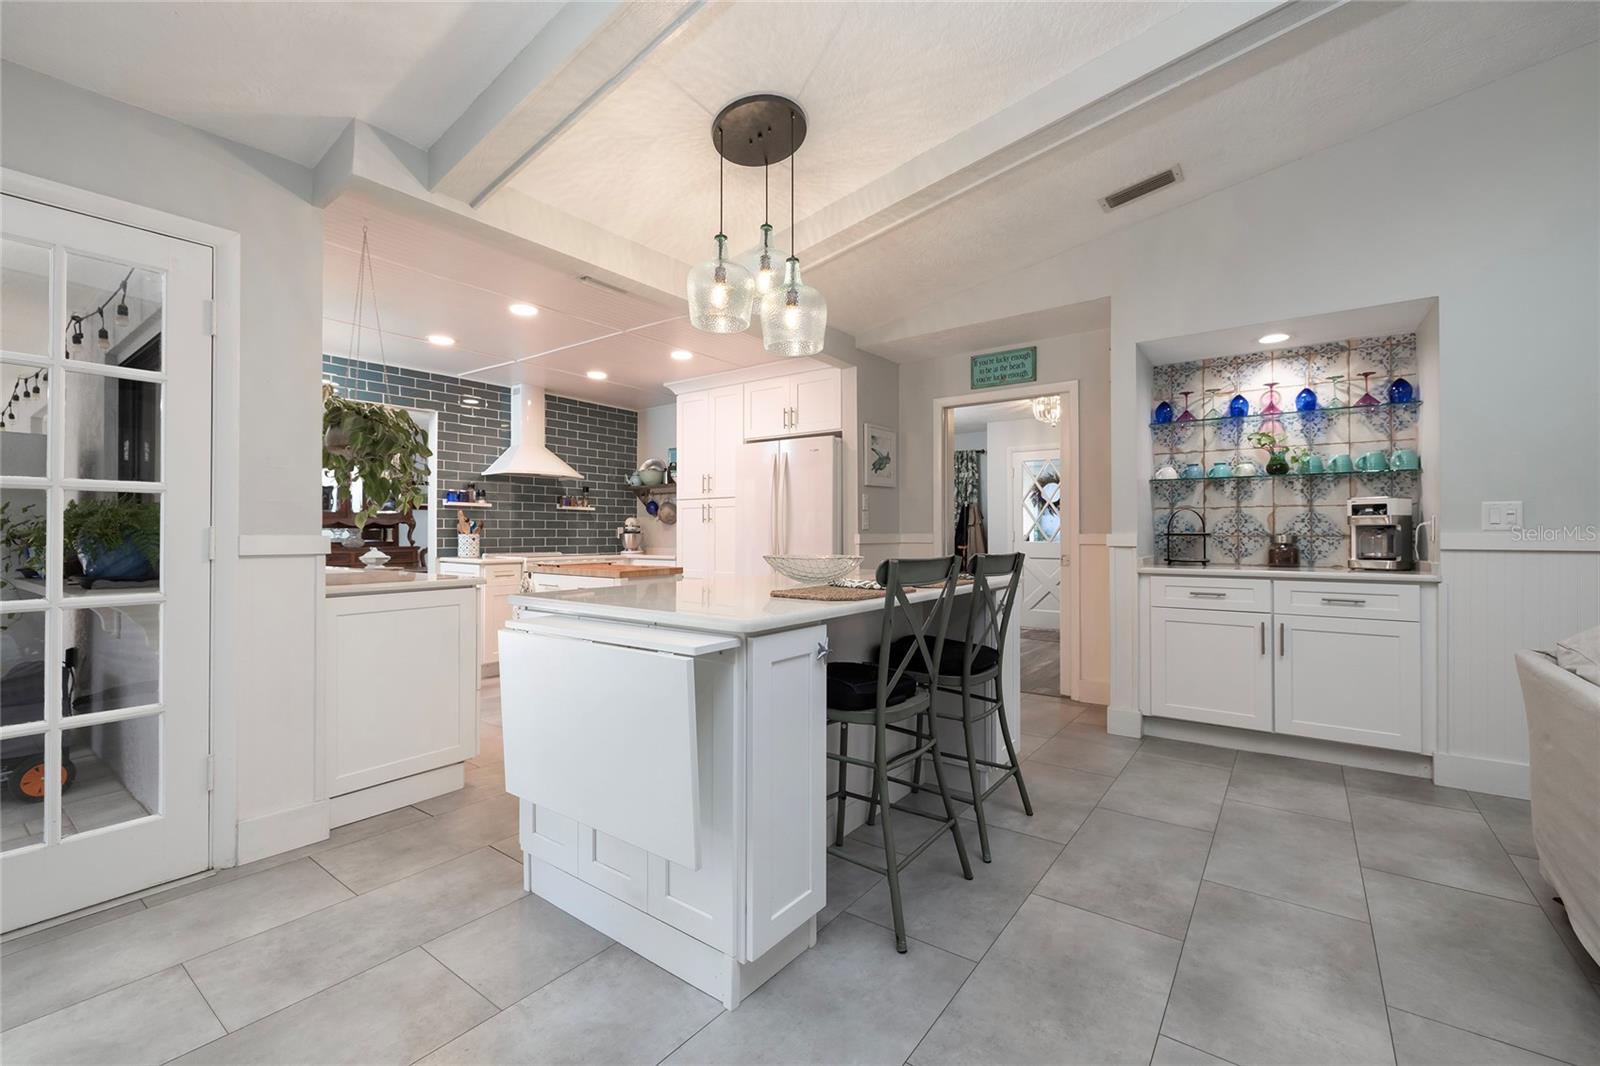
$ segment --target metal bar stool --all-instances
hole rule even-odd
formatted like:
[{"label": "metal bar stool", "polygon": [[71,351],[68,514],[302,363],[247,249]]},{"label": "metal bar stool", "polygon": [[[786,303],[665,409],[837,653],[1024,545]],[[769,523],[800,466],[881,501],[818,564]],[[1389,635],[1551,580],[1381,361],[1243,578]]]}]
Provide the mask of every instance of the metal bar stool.
[{"label": "metal bar stool", "polygon": [[[880,566],[876,578],[885,588],[878,658],[876,663],[828,663],[827,721],[840,726],[838,752],[827,757],[838,764],[838,789],[827,797],[836,800],[834,839],[828,853],[887,876],[897,951],[907,952],[899,873],[943,834],[937,832],[901,859],[896,856],[891,814],[904,813],[939,821],[953,835],[965,879],[973,877],[956,810],[948,798],[944,798],[944,816],[892,803],[882,805],[881,821],[885,866],[877,866],[843,850],[845,808],[849,798],[861,799],[876,807],[878,797],[886,794],[892,771],[931,755],[941,797],[945,792],[937,737],[897,724],[918,717],[931,708],[931,688],[909,674],[914,654],[931,655],[936,662],[943,650],[959,569],[956,556],[938,559],[890,560]],[[867,725],[875,730],[871,760],[848,755],[849,725]],[[944,584],[939,596],[920,619],[909,601],[905,586]],[[847,774],[852,765],[872,769],[872,795],[849,792]],[[889,745],[891,731],[916,738],[910,749],[890,755]],[[897,619],[910,630],[903,653],[890,654]]]},{"label": "metal bar stool", "polygon": [[[916,736],[936,733],[934,718],[962,723],[966,752],[943,755],[946,760],[966,763],[971,789],[969,794],[951,793],[951,798],[972,804],[979,833],[981,857],[985,863],[992,861],[983,801],[1014,777],[1025,814],[1031,817],[1033,812],[1007,721],[1000,678],[1002,654],[1015,600],[1019,590],[1024,558],[1019,554],[975,556],[970,567],[973,581],[964,641],[952,639],[944,643],[942,656],[936,653],[932,660],[918,658],[909,669],[918,681],[961,698],[960,712],[936,710],[932,703],[915,721]],[[977,729],[989,716],[997,714],[1007,762],[983,759],[976,756]],[[893,658],[916,650],[904,637],[891,646]],[[980,772],[985,769],[1002,771],[985,789],[980,786]],[[912,776],[913,792],[922,789],[922,762],[919,757]],[[939,664],[936,678],[926,664],[930,660]],[[995,578],[1004,579],[1003,588],[990,584]],[[992,696],[977,690],[992,685]]]}]

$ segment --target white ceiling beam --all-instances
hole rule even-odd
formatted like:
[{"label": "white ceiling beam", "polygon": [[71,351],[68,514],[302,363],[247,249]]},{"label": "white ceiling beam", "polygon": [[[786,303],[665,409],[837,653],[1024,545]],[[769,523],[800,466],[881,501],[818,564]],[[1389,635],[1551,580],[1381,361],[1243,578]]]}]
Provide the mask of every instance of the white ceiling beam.
[{"label": "white ceiling beam", "polygon": [[1175,90],[1191,80],[1337,8],[1347,0],[1244,1],[1191,4],[1160,23],[799,222],[799,238],[791,245],[805,250],[812,270],[955,198],[1123,114]]},{"label": "white ceiling beam", "polygon": [[478,207],[539,153],[541,149],[604,97],[660,45],[671,37],[704,6],[704,0],[681,0],[644,4],[605,0],[567,3],[428,150],[427,184],[431,190]]}]

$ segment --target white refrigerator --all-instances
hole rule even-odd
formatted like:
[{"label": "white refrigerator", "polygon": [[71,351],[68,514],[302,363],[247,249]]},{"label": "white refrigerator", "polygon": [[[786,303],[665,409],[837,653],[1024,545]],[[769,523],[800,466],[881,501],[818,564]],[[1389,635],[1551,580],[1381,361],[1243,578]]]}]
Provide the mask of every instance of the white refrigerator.
[{"label": "white refrigerator", "polygon": [[740,576],[764,576],[773,573],[762,557],[769,554],[816,555],[840,553],[843,534],[841,487],[841,438],[834,436],[817,436],[747,444],[741,447],[737,477],[738,492],[739,572]]}]

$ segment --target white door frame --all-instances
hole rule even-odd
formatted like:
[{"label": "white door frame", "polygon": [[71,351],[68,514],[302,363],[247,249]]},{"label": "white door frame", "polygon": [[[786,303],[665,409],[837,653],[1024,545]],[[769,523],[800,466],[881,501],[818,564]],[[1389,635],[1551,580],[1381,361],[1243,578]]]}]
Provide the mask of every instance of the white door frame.
[{"label": "white door frame", "polygon": [[210,795],[211,864],[215,869],[235,865],[237,857],[237,674],[240,649],[234,620],[242,608],[239,599],[240,536],[239,522],[240,296],[240,237],[236,232],[6,168],[0,168],[0,190],[27,200],[210,247],[213,256],[212,507],[213,543],[210,686],[210,741],[214,787]]},{"label": "white door frame", "polygon": [[1063,507],[1062,553],[1063,619],[1060,631],[1060,686],[1064,695],[1080,696],[1069,690],[1081,675],[1079,630],[1082,623],[1080,584],[1078,579],[1079,533],[1081,516],[1078,383],[1077,379],[1050,383],[1032,383],[935,398],[932,402],[934,418],[940,427],[940,444],[933,468],[933,533],[935,549],[942,552],[951,541],[954,504],[953,455],[954,447],[954,409],[1053,394],[1061,397],[1060,445],[1062,458],[1063,500],[1070,504]]}]

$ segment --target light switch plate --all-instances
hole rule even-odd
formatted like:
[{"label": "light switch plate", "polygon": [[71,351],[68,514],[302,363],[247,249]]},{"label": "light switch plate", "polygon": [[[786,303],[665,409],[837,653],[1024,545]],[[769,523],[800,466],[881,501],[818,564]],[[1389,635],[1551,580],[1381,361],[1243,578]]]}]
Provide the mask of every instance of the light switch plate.
[{"label": "light switch plate", "polygon": [[1483,501],[1481,526],[1484,531],[1510,531],[1522,528],[1523,520],[1523,510],[1522,501]]}]

